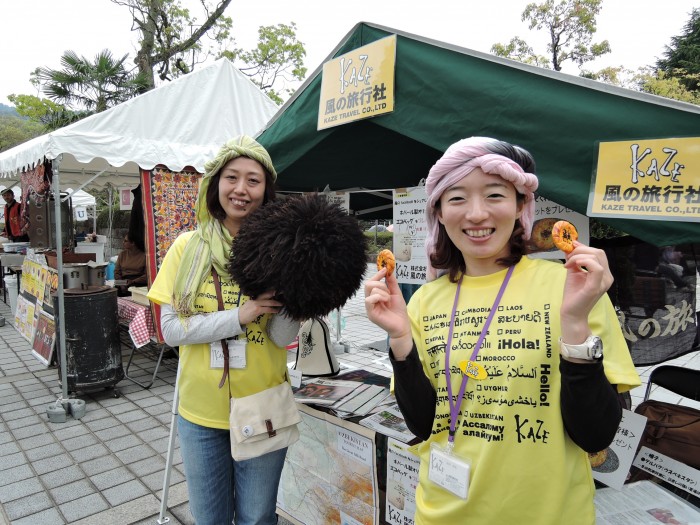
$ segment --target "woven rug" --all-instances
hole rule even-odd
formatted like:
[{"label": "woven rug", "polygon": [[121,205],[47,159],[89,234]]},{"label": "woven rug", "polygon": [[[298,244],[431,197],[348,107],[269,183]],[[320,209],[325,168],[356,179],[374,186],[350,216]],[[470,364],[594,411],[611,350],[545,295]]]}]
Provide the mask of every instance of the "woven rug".
[{"label": "woven rug", "polygon": [[[169,248],[180,233],[196,229],[194,207],[201,175],[194,170],[185,170],[181,172],[173,172],[162,166],[156,166],[152,171],[142,170],[141,179],[143,192],[142,197],[146,235],[145,239],[149,279],[151,284]],[[152,311],[159,340],[162,340],[159,319],[159,309],[154,304]]]}]

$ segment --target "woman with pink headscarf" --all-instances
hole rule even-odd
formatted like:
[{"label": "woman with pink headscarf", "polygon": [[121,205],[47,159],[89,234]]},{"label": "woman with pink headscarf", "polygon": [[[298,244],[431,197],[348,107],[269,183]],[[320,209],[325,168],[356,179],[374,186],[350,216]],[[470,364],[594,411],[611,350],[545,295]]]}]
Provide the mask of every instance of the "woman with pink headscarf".
[{"label": "woman with pink headscarf", "polygon": [[395,276],[383,269],[365,283],[367,317],[388,332],[397,401],[411,431],[424,441],[413,448],[421,461],[416,501],[416,524],[595,524],[594,486],[588,454],[606,449],[613,439],[622,416],[618,395],[640,384],[614,310],[606,292],[613,281],[604,252],[576,242],[564,264],[526,257],[534,213],[534,193],[538,186],[533,157],[524,149],[492,138],[472,137],[453,144],[431,169],[426,182],[428,234],[426,240],[430,281],[421,287],[406,306]]}]

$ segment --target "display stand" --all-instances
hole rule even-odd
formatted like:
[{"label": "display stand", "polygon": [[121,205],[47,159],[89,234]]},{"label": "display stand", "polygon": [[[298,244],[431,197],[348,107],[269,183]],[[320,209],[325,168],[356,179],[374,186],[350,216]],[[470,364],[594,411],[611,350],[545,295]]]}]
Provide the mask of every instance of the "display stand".
[{"label": "display stand", "polygon": [[[348,523],[380,524],[384,499],[379,480],[382,476],[384,451],[378,446],[382,436],[358,424],[338,418],[322,410],[306,405],[298,404],[303,419],[299,426],[301,439],[288,449],[278,493],[277,510],[280,515],[296,524],[319,523],[337,524]],[[314,498],[306,498],[304,494],[314,494]]]},{"label": "display stand", "polygon": [[45,259],[41,254],[34,254],[29,252],[21,267],[14,272],[18,277],[17,306],[14,313],[15,327],[32,346],[32,354],[46,366],[50,366],[54,360],[56,327],[51,292],[56,290],[58,282],[58,274],[56,270],[47,266]]}]

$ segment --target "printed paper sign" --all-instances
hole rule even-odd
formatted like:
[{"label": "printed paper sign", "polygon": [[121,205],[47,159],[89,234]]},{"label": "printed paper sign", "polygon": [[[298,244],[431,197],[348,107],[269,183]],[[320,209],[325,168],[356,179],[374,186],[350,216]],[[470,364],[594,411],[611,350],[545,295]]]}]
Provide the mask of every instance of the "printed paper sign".
[{"label": "printed paper sign", "polygon": [[427,271],[427,257],[425,253],[425,239],[427,231],[425,212],[427,197],[424,186],[395,190],[393,194],[393,221],[394,225],[393,240],[393,250],[396,260],[396,276],[399,283],[410,284],[422,284],[426,281]]},{"label": "printed paper sign", "polygon": [[645,426],[647,418],[628,410],[623,409],[623,415],[614,439],[610,446],[597,454],[590,455],[592,469],[594,478],[608,486],[618,490],[622,489],[631,466]]}]

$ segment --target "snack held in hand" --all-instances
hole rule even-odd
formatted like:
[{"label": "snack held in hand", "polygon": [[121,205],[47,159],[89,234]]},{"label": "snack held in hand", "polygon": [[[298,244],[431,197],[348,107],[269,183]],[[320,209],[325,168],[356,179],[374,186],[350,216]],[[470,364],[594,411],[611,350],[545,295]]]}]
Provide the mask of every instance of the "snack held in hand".
[{"label": "snack held in hand", "polygon": [[380,270],[383,268],[387,268],[387,275],[391,275],[395,268],[395,258],[393,253],[389,249],[385,249],[380,251],[377,258],[377,269]]},{"label": "snack held in hand", "polygon": [[574,248],[574,243],[578,238],[578,234],[576,229],[572,224],[567,221],[562,220],[557,222],[553,225],[551,235],[556,247],[566,253],[572,252]]}]

